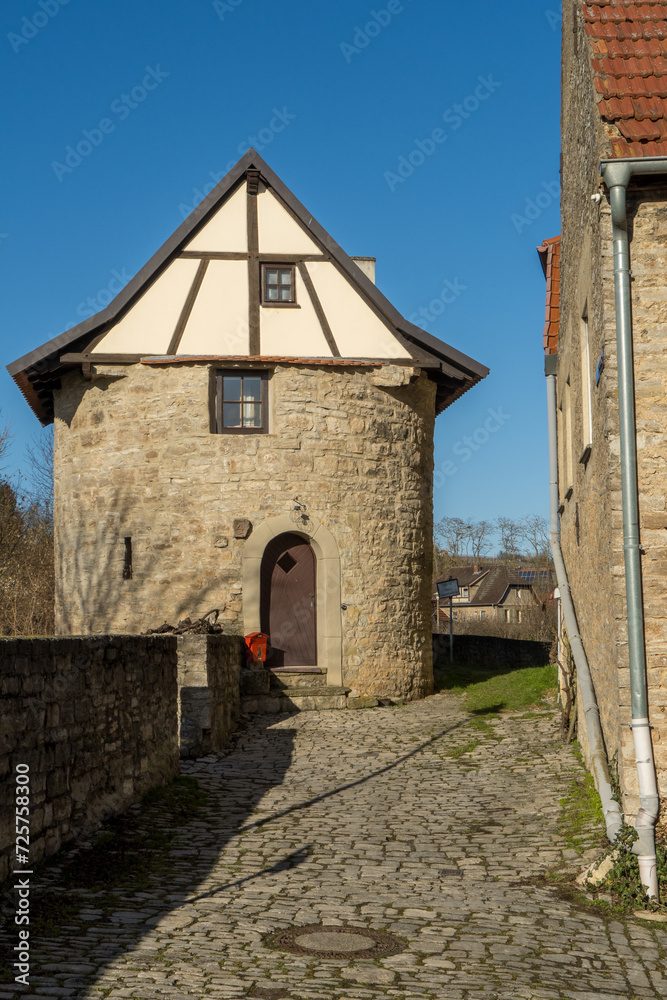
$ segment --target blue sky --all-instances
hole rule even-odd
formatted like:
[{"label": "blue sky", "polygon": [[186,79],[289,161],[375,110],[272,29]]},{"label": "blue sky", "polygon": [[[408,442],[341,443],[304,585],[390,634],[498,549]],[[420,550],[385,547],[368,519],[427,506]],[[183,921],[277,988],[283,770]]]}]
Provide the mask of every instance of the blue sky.
[{"label": "blue sky", "polygon": [[[473,520],[547,512],[548,485],[545,392],[541,343],[545,286],[535,247],[558,232],[560,36],[557,1],[514,0],[510,5],[480,0],[473,6],[436,0],[336,0],[335,4],[308,0],[133,0],[102,4],[73,0],[5,0],[0,11],[0,80],[4,141],[1,156],[4,196],[0,214],[2,294],[0,401],[3,418],[13,429],[12,463],[21,467],[24,447],[40,427],[3,366],[101,308],[169,236],[204,193],[252,143],[295,194],[349,254],[377,256],[377,284],[404,315],[492,369],[488,378],[437,419],[434,504],[436,520],[447,514]],[[67,153],[83,141],[85,156]]]}]

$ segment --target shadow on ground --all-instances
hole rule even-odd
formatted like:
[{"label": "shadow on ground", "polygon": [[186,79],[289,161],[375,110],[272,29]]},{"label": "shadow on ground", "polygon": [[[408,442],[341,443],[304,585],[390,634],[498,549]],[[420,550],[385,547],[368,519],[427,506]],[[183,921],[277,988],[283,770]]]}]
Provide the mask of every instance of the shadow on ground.
[{"label": "shadow on ground", "polygon": [[12,966],[17,928],[13,925],[14,897],[11,879],[5,884],[2,902],[3,928],[0,938],[0,996],[5,982],[19,995],[51,987],[57,981],[58,996],[84,997],[115,958],[136,948],[145,934],[173,911],[277,872],[297,867],[307,861],[312,844],[304,844],[275,858],[274,862],[258,871],[233,877],[214,887],[206,883],[223,849],[238,835],[299,812],[394,769],[446,735],[467,724],[469,719],[452,724],[371,773],[252,821],[251,816],[266,793],[282,784],[293,757],[295,730],[274,725],[286,716],[256,717],[246,729],[236,733],[227,755],[234,758],[220,776],[202,771],[197,782],[183,777],[165,791],[150,792],[143,803],[105,826],[93,843],[63,851],[39,865],[31,881],[30,986],[15,984]]},{"label": "shadow on ground", "polygon": [[[70,973],[58,986],[73,991],[64,995],[83,997],[107,964],[137,944],[150,928],[185,902],[201,898],[196,889],[206,881],[222,850],[240,830],[268,790],[281,784],[293,757],[294,730],[272,727],[276,716],[254,722],[252,729],[238,732],[229,751],[249,749],[260,736],[271,751],[260,761],[252,752],[236,754],[232,777],[216,779],[207,774],[205,783],[182,777],[164,792],[149,793],[142,805],[109,822],[90,844],[63,850],[37,866],[31,879],[30,940],[30,987],[14,982],[14,947],[19,939],[14,921],[15,898],[11,877],[2,887],[3,926],[0,935],[0,994],[7,983],[19,996],[40,987],[39,978],[46,976],[51,987],[54,974]],[[283,856],[249,879],[301,864],[308,854],[308,844]],[[245,878],[203,893],[211,896]]]}]

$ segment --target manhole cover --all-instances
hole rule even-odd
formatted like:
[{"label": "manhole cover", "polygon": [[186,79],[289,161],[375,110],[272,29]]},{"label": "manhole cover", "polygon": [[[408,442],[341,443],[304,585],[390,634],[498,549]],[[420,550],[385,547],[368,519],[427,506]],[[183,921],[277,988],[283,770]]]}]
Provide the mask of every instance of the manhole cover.
[{"label": "manhole cover", "polygon": [[316,925],[300,926],[272,933],[264,937],[264,942],[271,947],[296,954],[319,955],[323,957],[342,958],[353,956],[364,958],[374,958],[397,954],[405,949],[406,943],[399,938],[383,933],[355,927]]}]

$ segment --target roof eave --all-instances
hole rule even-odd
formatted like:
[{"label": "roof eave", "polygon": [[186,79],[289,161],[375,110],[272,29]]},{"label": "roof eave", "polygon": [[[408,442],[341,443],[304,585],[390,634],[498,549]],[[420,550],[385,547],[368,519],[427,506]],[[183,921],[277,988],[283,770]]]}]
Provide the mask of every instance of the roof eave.
[{"label": "roof eave", "polygon": [[[26,377],[19,382],[19,375],[53,357],[77,341],[101,333],[121,316],[148,284],[156,278],[183,244],[190,241],[212,212],[250,169],[256,169],[278,196],[298,218],[301,223],[326,250],[358,288],[395,329],[401,341],[409,341],[441,364],[441,385],[446,388],[436,412],[440,413],[490,373],[488,368],[406,320],[358,266],[314,218],[254,149],[250,149],[201,202],[105,309],[6,366],[39,419],[43,419],[43,405],[38,408],[29,400],[37,398],[29,389],[29,382]],[[412,354],[410,344],[405,343],[406,349]],[[419,365],[419,358],[415,356],[415,365]]]}]

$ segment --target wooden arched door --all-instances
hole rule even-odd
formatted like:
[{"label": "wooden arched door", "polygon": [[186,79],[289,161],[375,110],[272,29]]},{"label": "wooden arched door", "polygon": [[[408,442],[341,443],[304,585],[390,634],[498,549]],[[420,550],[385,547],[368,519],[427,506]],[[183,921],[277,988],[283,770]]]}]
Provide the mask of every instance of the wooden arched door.
[{"label": "wooden arched door", "polygon": [[316,620],[316,559],[312,548],[307,540],[294,533],[285,533],[276,537],[267,545],[263,555],[261,567],[261,597],[260,606],[261,630],[269,635],[272,653],[267,662],[268,666],[313,666],[317,664]]}]

